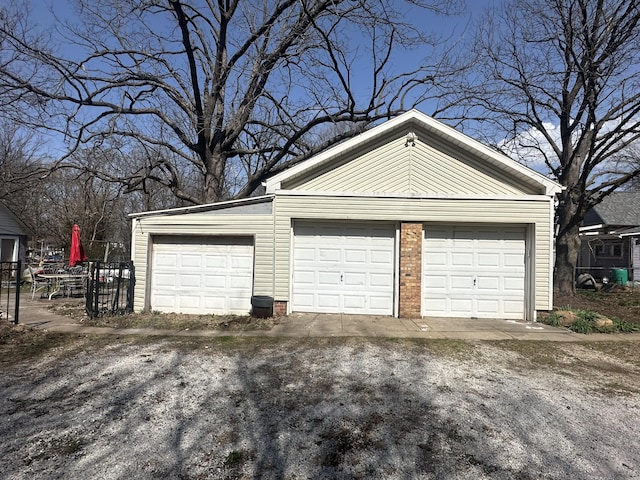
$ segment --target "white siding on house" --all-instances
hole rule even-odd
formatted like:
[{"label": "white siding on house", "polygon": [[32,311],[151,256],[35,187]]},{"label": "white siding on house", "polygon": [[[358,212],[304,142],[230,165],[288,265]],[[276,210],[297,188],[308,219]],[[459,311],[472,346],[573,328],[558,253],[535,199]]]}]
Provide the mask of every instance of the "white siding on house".
[{"label": "white siding on house", "polygon": [[293,219],[326,219],[360,221],[385,221],[434,222],[451,224],[466,223],[509,224],[534,224],[535,244],[531,251],[535,253],[535,267],[532,280],[535,285],[535,310],[548,310],[551,289],[549,265],[551,252],[550,197],[543,196],[514,199],[412,198],[357,196],[328,196],[281,194],[276,197],[275,252],[276,285],[275,294],[277,300],[288,300],[290,291],[291,228]]},{"label": "white siding on house", "polygon": [[345,158],[339,165],[332,164],[330,170],[308,179],[302,178],[283,184],[284,189],[321,192],[344,192],[393,193],[415,195],[451,194],[484,195],[518,195],[539,193],[532,187],[524,184],[483,162],[470,157],[468,153],[448,147],[435,139],[430,137],[429,144],[417,139],[415,146],[406,146],[405,136],[401,135],[395,139],[355,158]]}]

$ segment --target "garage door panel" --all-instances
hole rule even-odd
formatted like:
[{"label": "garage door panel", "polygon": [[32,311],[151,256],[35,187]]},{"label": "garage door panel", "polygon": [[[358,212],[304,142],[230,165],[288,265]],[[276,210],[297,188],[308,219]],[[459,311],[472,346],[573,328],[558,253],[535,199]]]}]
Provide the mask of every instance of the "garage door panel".
[{"label": "garage door panel", "polygon": [[202,268],[202,255],[197,255],[195,254],[191,255],[182,253],[179,258],[179,267],[185,267]]},{"label": "garage door panel", "polygon": [[164,287],[172,289],[176,287],[177,279],[178,278],[174,275],[165,274],[167,275],[155,275],[155,284],[160,287]]},{"label": "garage door panel", "polygon": [[477,300],[477,306],[478,316],[489,316],[495,314],[493,313],[500,310],[500,301],[496,300]]},{"label": "garage door panel", "polygon": [[204,298],[204,308],[210,310],[220,310],[225,308],[225,298],[219,296],[211,295]]},{"label": "garage door panel", "polygon": [[393,287],[393,275],[387,274],[376,274],[372,273],[369,277],[370,284],[369,286],[373,288],[381,288],[388,289]]},{"label": "garage door panel", "polygon": [[424,278],[423,282],[425,287],[431,289],[440,289],[444,291],[447,287],[447,276],[443,275],[437,275],[433,274],[428,276]]},{"label": "garage door panel", "polygon": [[350,312],[347,310],[352,310],[356,309],[360,310],[366,308],[366,301],[364,295],[344,295],[344,302],[345,314]]},{"label": "garage door panel", "polygon": [[366,285],[366,273],[347,273],[342,274],[342,284],[346,287],[362,287]]},{"label": "garage door panel", "polygon": [[455,252],[451,254],[451,265],[455,267],[469,267],[473,266],[473,253],[455,253]]},{"label": "garage door panel", "polygon": [[386,250],[385,251],[379,250],[371,250],[370,255],[370,263],[373,265],[380,265],[386,269],[388,265],[393,263],[394,256],[394,252]]},{"label": "garage door panel", "polygon": [[314,275],[317,279],[317,281],[312,283],[316,283],[321,288],[329,286],[330,287],[340,286],[340,274],[337,272],[318,272]]},{"label": "garage door panel", "polygon": [[452,316],[462,317],[469,316],[473,311],[473,301],[468,298],[462,298],[452,297],[450,300],[449,306]]},{"label": "garage door panel", "polygon": [[504,287],[501,287],[502,283],[501,278],[497,276],[478,276],[476,279],[476,286],[478,291],[491,292],[498,292]]},{"label": "garage door panel", "polygon": [[198,295],[191,295],[184,293],[178,298],[178,305],[183,309],[195,310],[199,309],[201,301],[201,297]]},{"label": "garage door panel", "polygon": [[302,284],[313,285],[314,283],[314,275],[315,275],[313,271],[296,271],[293,275],[293,282],[298,284]]},{"label": "garage door panel", "polygon": [[[292,273],[292,310],[301,311],[336,313],[370,313],[392,315],[393,309],[395,228],[390,224],[379,227],[372,224],[311,224],[304,222],[297,222],[294,226],[294,245]],[[314,271],[313,278],[308,272]]]},{"label": "garage door panel", "polygon": [[158,252],[155,257],[155,262],[156,266],[162,267],[166,267],[175,268],[177,265],[177,258],[174,253],[169,254],[161,253],[163,252]]},{"label": "garage door panel", "polygon": [[308,309],[313,308],[314,304],[314,294],[301,294],[299,293],[292,296],[292,303],[298,306],[303,309]]},{"label": "garage door panel", "polygon": [[524,288],[524,278],[520,277],[505,277],[504,290],[508,293],[513,292],[519,295],[523,292]]},{"label": "garage door panel", "polygon": [[332,294],[327,295],[325,294],[318,294],[316,297],[318,306],[323,309],[328,309],[329,313],[337,312],[340,306],[339,298]]},{"label": "garage door panel", "polygon": [[339,263],[341,260],[341,253],[339,249],[319,248],[317,257],[312,257],[310,260],[313,262],[319,261],[325,263]]},{"label": "garage door panel", "polygon": [[201,283],[203,279],[200,275],[187,275],[183,274],[179,276],[179,286],[189,288],[199,288],[202,286]]},{"label": "garage door panel", "polygon": [[425,266],[446,266],[448,262],[447,254],[443,252],[440,253],[436,252],[425,252]]},{"label": "garage door panel", "polygon": [[224,289],[226,286],[226,280],[225,276],[219,275],[218,276],[212,275],[204,275],[204,286],[209,289],[220,289],[220,288]]},{"label": "garage door panel", "polygon": [[356,264],[359,266],[361,266],[367,262],[367,251],[360,249],[344,249],[344,262],[347,264]]},{"label": "garage door panel", "polygon": [[175,297],[173,296],[163,296],[159,298],[157,298],[153,308],[156,309],[160,309],[169,308],[173,310],[165,310],[168,311],[175,311]]},{"label": "garage door panel", "polygon": [[504,300],[503,305],[504,311],[508,314],[516,315],[520,315],[522,311],[522,305],[520,301],[514,301]]},{"label": "garage door panel", "polygon": [[522,318],[524,314],[524,300],[525,270],[524,266],[525,236],[524,228],[505,226],[454,226],[425,227],[425,239],[423,245],[423,315],[460,316],[503,318]]},{"label": "garage door panel", "polygon": [[477,258],[477,265],[481,267],[500,267],[500,260],[501,256],[496,253],[478,253]]}]

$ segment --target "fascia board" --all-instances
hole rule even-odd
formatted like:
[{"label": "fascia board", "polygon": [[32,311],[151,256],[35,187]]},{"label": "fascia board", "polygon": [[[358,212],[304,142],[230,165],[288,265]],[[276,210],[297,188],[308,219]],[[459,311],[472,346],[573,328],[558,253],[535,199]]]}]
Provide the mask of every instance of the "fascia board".
[{"label": "fascia board", "polygon": [[549,202],[549,196],[545,195],[481,195],[457,194],[446,194],[410,195],[399,193],[378,193],[356,192],[315,191],[292,190],[278,190],[275,194],[276,196],[321,197],[369,198],[409,199],[414,200],[444,200],[448,199],[465,200],[499,200],[522,201],[538,201]]},{"label": "fascia board", "polygon": [[157,215],[167,215],[202,212],[205,211],[222,209],[245,204],[260,203],[273,200],[274,195],[264,195],[262,196],[252,197],[241,199],[218,202],[209,204],[197,205],[186,207],[180,207],[169,209],[141,212],[128,214],[128,218],[138,218]]}]

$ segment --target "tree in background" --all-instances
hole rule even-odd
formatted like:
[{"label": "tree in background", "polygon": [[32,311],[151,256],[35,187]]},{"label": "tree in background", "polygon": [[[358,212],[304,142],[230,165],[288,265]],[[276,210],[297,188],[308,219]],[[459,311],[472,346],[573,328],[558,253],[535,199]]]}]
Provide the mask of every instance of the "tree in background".
[{"label": "tree in background", "polygon": [[461,90],[466,108],[460,115],[468,122],[478,120],[485,134],[492,133],[505,139],[503,145],[517,146],[521,152],[532,153],[543,160],[548,173],[566,188],[558,197],[556,244],[555,285],[563,294],[575,294],[574,274],[580,245],[579,227],[587,211],[620,186],[625,185],[640,174],[640,165],[629,160],[630,146],[638,142],[640,134],[640,2],[636,0],[512,0],[484,18],[472,52],[477,66]]},{"label": "tree in background", "polygon": [[[7,62],[0,62],[0,92],[31,104],[22,122],[64,134],[70,150],[58,165],[72,165],[106,181],[121,183],[125,192],[143,191],[144,195],[160,184],[182,203],[195,204],[252,195],[264,179],[359,131],[376,120],[388,118],[440,94],[432,86],[445,84],[453,74],[446,51],[436,49],[437,40],[408,21],[418,9],[427,9],[433,15],[450,11],[454,2],[439,0],[375,1],[355,0],[223,0],[216,2],[200,0],[76,0],[78,23],[55,23],[61,34],[53,37],[61,52],[53,52],[44,41],[33,41],[25,15],[3,15],[0,19],[0,37]],[[103,145],[117,149],[130,160],[111,169],[102,169],[104,165],[80,164],[74,152]],[[321,136],[328,126],[353,126],[328,139]],[[431,61],[416,57],[417,47],[437,60]],[[397,64],[411,60],[413,64],[399,70]]]}]

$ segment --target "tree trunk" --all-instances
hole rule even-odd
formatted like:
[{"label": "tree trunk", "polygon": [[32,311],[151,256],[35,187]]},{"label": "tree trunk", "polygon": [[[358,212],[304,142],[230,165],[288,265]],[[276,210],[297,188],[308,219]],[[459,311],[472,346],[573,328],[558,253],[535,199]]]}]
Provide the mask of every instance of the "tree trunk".
[{"label": "tree trunk", "polygon": [[203,203],[213,203],[223,200],[225,187],[224,182],[226,159],[220,148],[216,146],[213,152],[206,151],[204,163],[207,167],[204,173],[204,180]]},{"label": "tree trunk", "polygon": [[575,226],[558,235],[556,239],[555,281],[554,281],[556,289],[563,295],[571,295],[575,294],[575,275],[578,256],[580,248],[579,227]]}]

